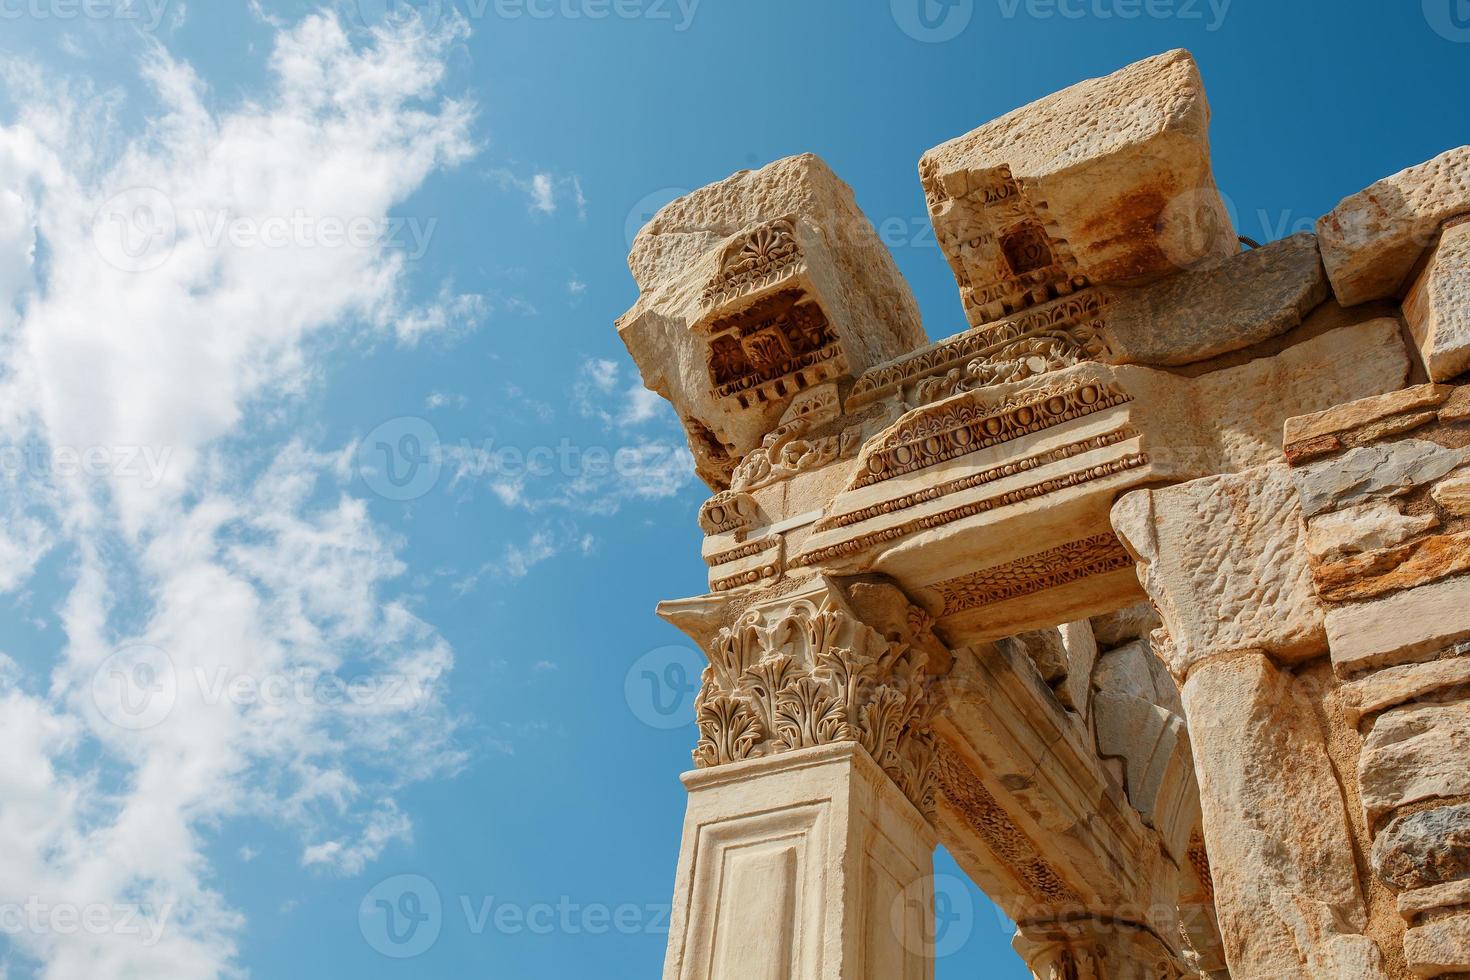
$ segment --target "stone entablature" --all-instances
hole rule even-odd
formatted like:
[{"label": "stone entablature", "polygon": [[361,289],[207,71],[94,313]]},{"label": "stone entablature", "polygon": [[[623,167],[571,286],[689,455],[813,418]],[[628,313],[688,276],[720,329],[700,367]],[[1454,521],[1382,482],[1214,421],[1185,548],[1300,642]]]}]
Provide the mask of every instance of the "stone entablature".
[{"label": "stone entablature", "polygon": [[[1346,199],[1310,233],[1241,251],[1212,180],[1203,84],[1189,54],[1173,51],[1046,98],[924,154],[919,174],[968,329],[930,344],[908,289],[845,185],[811,155],[744,172],[669,205],[640,235],[629,261],[643,294],[618,326],[648,386],[671,400],[685,424],[699,472],[716,493],[699,511],[708,592],[660,607],[707,655],[668,978],[705,977],[757,960],[781,976],[928,977],[923,936],[927,852],[940,841],[1019,926],[1016,948],[1039,978],[1426,977],[1470,972],[1470,213],[1470,151],[1458,148]],[[807,903],[814,888],[853,896],[824,913]],[[788,827],[772,807],[805,815]]]}]

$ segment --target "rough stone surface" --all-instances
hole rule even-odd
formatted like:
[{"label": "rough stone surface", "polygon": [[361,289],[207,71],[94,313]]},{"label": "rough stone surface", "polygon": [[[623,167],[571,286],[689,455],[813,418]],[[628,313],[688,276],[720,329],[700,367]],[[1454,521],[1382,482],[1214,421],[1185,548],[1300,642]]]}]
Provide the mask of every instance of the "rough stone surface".
[{"label": "rough stone surface", "polygon": [[1204,360],[1260,343],[1298,326],[1306,315],[1328,297],[1328,287],[1314,236],[1304,233],[1231,257],[1209,267],[1181,273],[1143,288],[1107,288],[1108,314],[1104,330],[1110,362],[1174,366]]},{"label": "rough stone surface", "polygon": [[1376,497],[1402,494],[1418,486],[1434,482],[1470,460],[1470,451],[1445,448],[1426,440],[1406,439],[1397,442],[1356,448],[1336,458],[1298,468],[1293,473],[1303,514],[1309,518],[1328,510],[1354,505]]},{"label": "rough stone surface", "polygon": [[1470,971],[1470,912],[1426,923],[1407,930],[1404,941],[1405,956],[1410,967],[1420,977],[1431,978],[1450,973],[1462,974]]},{"label": "rough stone surface", "polygon": [[1423,912],[1462,906],[1470,906],[1470,878],[1463,878],[1402,893],[1398,897],[1397,905],[1401,914],[1411,921]]},{"label": "rough stone surface", "polygon": [[1400,816],[1394,819],[1378,833],[1373,845],[1372,860],[1375,871],[1386,883],[1399,890],[1420,889],[1462,879],[1470,879],[1470,804],[1462,803]]},{"label": "rough stone surface", "polygon": [[1430,378],[1435,381],[1449,380],[1470,370],[1470,220],[1461,219],[1446,228],[1441,239],[1405,299],[1403,307],[1406,322],[1417,343]]},{"label": "rough stone surface", "polygon": [[1470,636],[1470,578],[1459,576],[1367,601],[1336,605],[1327,610],[1326,628],[1333,661],[1340,673],[1349,674],[1368,668],[1430,658]]},{"label": "rough stone surface", "polygon": [[1470,211],[1470,146],[1463,146],[1390,176],[1347,198],[1319,222],[1317,229],[1322,255],[1338,301],[1347,306],[1398,295],[1416,262],[1433,240],[1442,222]]},{"label": "rough stone surface", "polygon": [[1433,498],[1451,514],[1455,516],[1470,516],[1470,472],[1454,475],[1436,485],[1432,492]]},{"label": "rough stone surface", "polygon": [[1470,685],[1470,654],[1470,646],[1463,654],[1425,663],[1404,665],[1376,671],[1344,686],[1344,707],[1349,723],[1356,726],[1364,716],[1442,691],[1457,691]]},{"label": "rough stone surface", "polygon": [[638,303],[618,321],[618,331],[639,369],[645,386],[671,401],[683,422],[699,475],[715,490],[728,488],[737,465],[775,430],[798,399],[836,407],[838,382],[926,343],[913,295],[849,189],[819,158],[809,154],[777,161],[758,171],[745,171],[669,204],[639,233],[630,262],[642,289]]},{"label": "rough stone surface", "polygon": [[1310,659],[1324,650],[1323,610],[1314,592],[1302,542],[1300,511],[1287,466],[1271,465],[1232,475],[1198,480],[1161,490],[1140,490],[1123,497],[1111,512],[1114,528],[1138,561],[1140,579],[1162,618],[1175,660],[1168,665],[1178,678],[1205,658],[1239,651],[1262,650],[1289,662]]},{"label": "rough stone surface", "polygon": [[[1108,76],[1085,81],[1011,113],[927,152],[919,164],[941,242],[965,240],[973,224],[972,177],[988,180],[1003,170],[1012,178],[1031,207],[1037,209],[1048,240],[1068,246],[1073,271],[1095,285],[1152,279],[1239,251],[1237,241],[1212,177],[1208,140],[1209,111],[1198,69],[1189,53],[1179,50],[1144,60]],[[983,286],[978,277],[967,284],[961,275],[961,288]]]},{"label": "rough stone surface", "polygon": [[1344,556],[1394,547],[1434,529],[1440,522],[1434,514],[1405,515],[1392,500],[1377,500],[1316,516],[1308,524],[1306,546],[1310,555],[1318,561],[1329,560]]},{"label": "rough stone surface", "polygon": [[1450,385],[1426,384],[1406,388],[1336,406],[1321,412],[1289,419],[1285,424],[1284,443],[1288,448],[1296,444],[1314,441],[1329,436],[1339,436],[1406,413],[1414,414],[1438,408],[1446,403],[1456,390]]},{"label": "rough stone surface", "polygon": [[1359,766],[1363,803],[1372,821],[1397,808],[1428,799],[1470,795],[1470,701],[1447,704],[1410,705],[1389,710],[1377,718],[1365,742]]},{"label": "rough stone surface", "polygon": [[1346,807],[1313,712],[1296,679],[1257,653],[1201,663],[1182,689],[1199,775],[1206,841],[1214,877],[1217,910],[1233,976],[1247,977],[1312,977],[1385,976],[1377,949],[1363,933],[1368,919],[1350,848],[1343,845],[1350,833]]},{"label": "rough stone surface", "polygon": [[1092,619],[1092,626],[1096,640],[1104,648],[1118,647],[1139,640],[1146,641],[1150,633],[1161,625],[1157,612],[1148,602],[1141,602]]},{"label": "rough stone surface", "polygon": [[1470,531],[1426,537],[1386,549],[1342,558],[1314,566],[1314,574],[1319,596],[1328,602],[1341,602],[1371,598],[1388,593],[1417,586],[1470,571]]}]

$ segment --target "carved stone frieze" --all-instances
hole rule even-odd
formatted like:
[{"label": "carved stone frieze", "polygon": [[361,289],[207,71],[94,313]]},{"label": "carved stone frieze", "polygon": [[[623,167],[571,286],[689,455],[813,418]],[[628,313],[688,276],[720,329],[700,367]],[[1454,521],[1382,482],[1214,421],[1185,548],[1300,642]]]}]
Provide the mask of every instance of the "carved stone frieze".
[{"label": "carved stone frieze", "polygon": [[[834,558],[857,553],[880,543],[897,540],[908,535],[979,515],[1007,506],[1043,497],[1063,490],[1146,466],[1148,462],[1147,454],[1131,453],[1118,459],[1102,463],[997,495],[852,538],[842,542],[805,552],[791,561],[791,567],[811,566]],[[1106,436],[1082,443],[1090,449]],[[955,484],[971,482],[966,479]]]},{"label": "carved stone frieze", "polygon": [[701,507],[698,518],[701,529],[708,535],[725,533],[751,526],[757,518],[758,508],[753,498],[747,492],[725,491],[712,497]]},{"label": "carved stone frieze", "polygon": [[845,369],[842,349],[824,310],[798,289],[787,289],[759,300],[745,310],[714,320],[710,327],[709,373],[718,397],[735,400],[743,409],[758,401],[771,403],[835,377]]},{"label": "carved stone frieze", "polygon": [[[864,373],[855,384],[846,402],[849,410],[895,393],[901,394],[937,376],[973,374],[977,379],[984,376],[983,365],[1023,362],[1033,374],[1056,369],[1095,357],[1101,350],[1100,332],[1104,322],[1105,304],[1102,294],[1095,290],[1087,290],[999,321],[976,328]],[[912,398],[920,403],[934,399],[926,393],[915,390]]]},{"label": "carved stone frieze", "polygon": [[701,295],[701,303],[707,309],[716,309],[745,296],[761,292],[797,276],[805,270],[805,260],[796,237],[793,217],[786,217],[759,225],[730,243],[723,254],[719,272]]},{"label": "carved stone frieze", "polygon": [[[692,756],[697,767],[707,768],[799,749],[847,741],[860,743],[895,783],[922,812],[932,812],[935,740],[928,726],[937,704],[932,696],[933,671],[943,666],[944,650],[933,634],[928,616],[908,614],[901,626],[884,634],[859,618],[847,601],[828,587],[768,606],[746,609],[731,627],[720,630],[707,653],[710,660],[695,707],[700,737]],[[892,587],[868,586],[895,594]]]},{"label": "carved stone frieze", "polygon": [[1133,566],[1133,559],[1114,534],[1108,533],[1090,537],[939,583],[933,587],[943,600],[943,616],[1041,592],[1097,575],[1123,570]]},{"label": "carved stone frieze", "polygon": [[1046,384],[1011,395],[995,405],[980,400],[958,399],[913,412],[873,447],[864,451],[864,466],[852,486],[853,490],[1026,436],[1131,401],[1129,394],[1104,382],[1090,379],[1075,379],[1062,384]]}]

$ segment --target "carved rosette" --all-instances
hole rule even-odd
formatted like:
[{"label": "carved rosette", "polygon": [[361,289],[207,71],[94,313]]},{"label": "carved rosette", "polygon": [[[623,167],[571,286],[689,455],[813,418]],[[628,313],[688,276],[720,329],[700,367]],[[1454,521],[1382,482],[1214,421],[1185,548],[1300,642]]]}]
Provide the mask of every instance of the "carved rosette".
[{"label": "carved rosette", "polygon": [[796,599],[775,612],[750,609],[731,627],[718,631],[695,709],[700,736],[692,757],[700,769],[838,742],[859,742],[903,793],[925,814],[933,813],[936,741],[928,728],[936,707],[933,691],[936,652],[942,650],[923,611],[911,607],[906,626],[887,635],[859,620],[847,605],[826,594]]}]

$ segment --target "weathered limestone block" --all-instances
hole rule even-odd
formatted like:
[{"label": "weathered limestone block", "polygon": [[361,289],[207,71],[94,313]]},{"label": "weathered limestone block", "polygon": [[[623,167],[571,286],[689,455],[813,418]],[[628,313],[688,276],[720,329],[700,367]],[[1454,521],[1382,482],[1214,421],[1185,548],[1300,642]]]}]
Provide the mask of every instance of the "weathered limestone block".
[{"label": "weathered limestone block", "polygon": [[1102,332],[1107,350],[1101,357],[1109,362],[1170,366],[1200,361],[1257,344],[1299,326],[1306,315],[1327,299],[1329,291],[1314,235],[1303,233],[1140,288],[1104,288],[1108,308]]},{"label": "weathered limestone block", "polygon": [[1432,493],[1433,499],[1451,514],[1458,517],[1470,516],[1470,471],[1447,479],[1436,485]]},{"label": "weathered limestone block", "polygon": [[1462,974],[1470,971],[1470,913],[1462,913],[1431,921],[1407,930],[1404,942],[1405,957],[1411,969],[1420,977],[1431,978],[1451,973]]},{"label": "weathered limestone block", "polygon": [[1447,381],[1470,369],[1470,220],[1460,218],[1446,226],[1439,242],[1432,251],[1425,266],[1409,290],[1403,305],[1405,319],[1418,345],[1429,376],[1434,381]]},{"label": "weathered limestone block", "polygon": [[1359,765],[1359,776],[1364,806],[1372,823],[1390,811],[1427,799],[1470,796],[1470,700],[1446,704],[1407,705],[1383,712],[1374,722],[1366,740]]},{"label": "weathered limestone block", "polygon": [[1304,515],[1309,518],[1326,511],[1353,505],[1380,497],[1400,495],[1420,486],[1434,482],[1470,461],[1470,451],[1446,448],[1429,441],[1418,439],[1405,439],[1400,441],[1356,448],[1339,457],[1294,469],[1293,474]]},{"label": "weathered limestone block", "polygon": [[857,743],[842,742],[685,774],[689,797],[664,972],[664,980],[718,980],[734,976],[776,980],[798,977],[820,980],[929,980],[932,976],[933,897],[932,872],[933,830]]},{"label": "weathered limestone block", "polygon": [[1333,211],[1319,221],[1317,229],[1326,269],[1340,303],[1346,306],[1400,295],[1408,276],[1445,221],[1470,211],[1470,146],[1455,148],[1427,162],[1401,171],[1342,201]]},{"label": "weathered limestone block", "polygon": [[1206,658],[1239,651],[1260,650],[1289,663],[1320,655],[1326,645],[1322,607],[1315,594],[1303,547],[1300,509],[1287,467],[1270,465],[1231,475],[1203,479],[1160,490],[1138,490],[1123,497],[1112,510],[1112,525],[1138,562],[1139,578],[1162,617],[1169,639],[1170,670],[1181,679]]},{"label": "weathered limestone block", "polygon": [[1326,615],[1326,628],[1334,666],[1344,676],[1366,669],[1433,658],[1454,645],[1470,637],[1470,577],[1458,576],[1366,601],[1331,606]]},{"label": "weathered limestone block", "polygon": [[1353,858],[1346,806],[1311,705],[1296,679],[1261,654],[1246,652],[1234,657],[1209,659],[1197,666],[1183,687],[1183,696],[1195,757],[1217,909],[1232,976],[1286,978],[1386,977],[1378,948],[1365,934],[1368,917]]},{"label": "weathered limestone block", "polygon": [[1470,882],[1470,804],[1463,803],[1397,816],[1378,833],[1373,845],[1372,860],[1376,873],[1393,888],[1405,891],[1427,888],[1460,881]]},{"label": "weathered limestone block", "polygon": [[969,323],[978,326],[1082,286],[1149,280],[1212,258],[1225,258],[1239,249],[1211,172],[1208,141],[1209,110],[1197,67],[1188,52],[1178,50],[1147,59],[1107,77],[1086,81],[1015,111],[923,154],[919,170],[938,238],[956,276]]},{"label": "weathered limestone block", "polygon": [[1470,905],[1470,877],[1461,879],[1416,889],[1402,893],[1397,898],[1398,911],[1409,921],[1414,921],[1421,913]]},{"label": "weathered limestone block", "polygon": [[1363,717],[1440,692],[1460,693],[1461,689],[1470,688],[1470,644],[1464,644],[1444,659],[1377,670],[1343,687],[1344,711],[1349,724],[1355,727]]},{"label": "weathered limestone block", "polygon": [[1393,501],[1380,499],[1320,515],[1309,523],[1305,546],[1315,561],[1326,561],[1357,554],[1395,547],[1434,529],[1440,522],[1436,514],[1406,515]]},{"label": "weathered limestone block", "polygon": [[1452,404],[1458,388],[1439,384],[1425,384],[1400,389],[1372,397],[1355,400],[1309,415],[1288,419],[1284,432],[1285,454],[1295,466],[1351,448],[1359,448],[1387,438],[1411,432],[1444,419],[1443,414]]},{"label": "weathered limestone block", "polygon": [[[841,409],[837,388],[822,389],[924,344],[926,340],[911,292],[848,188],[816,156],[802,155],[739,174],[686,196],[663,209],[638,236],[629,262],[643,289],[638,304],[619,320],[619,332],[649,387],[671,401],[684,423],[701,477],[718,490],[729,486],[737,464],[781,424],[787,440],[836,419]],[[787,415],[797,397],[814,398],[794,419]]]},{"label": "weathered limestone block", "polygon": [[1103,757],[1120,759],[1124,764],[1126,792],[1130,803],[1150,825],[1156,827],[1171,843],[1171,851],[1185,851],[1196,817],[1193,801],[1198,793],[1184,717],[1137,695],[1097,691],[1093,702],[1098,750]]},{"label": "weathered limestone block", "polygon": [[1162,626],[1156,610],[1147,602],[1139,602],[1093,618],[1091,622],[1097,642],[1104,648],[1115,648],[1140,640],[1146,641],[1152,631]]}]

